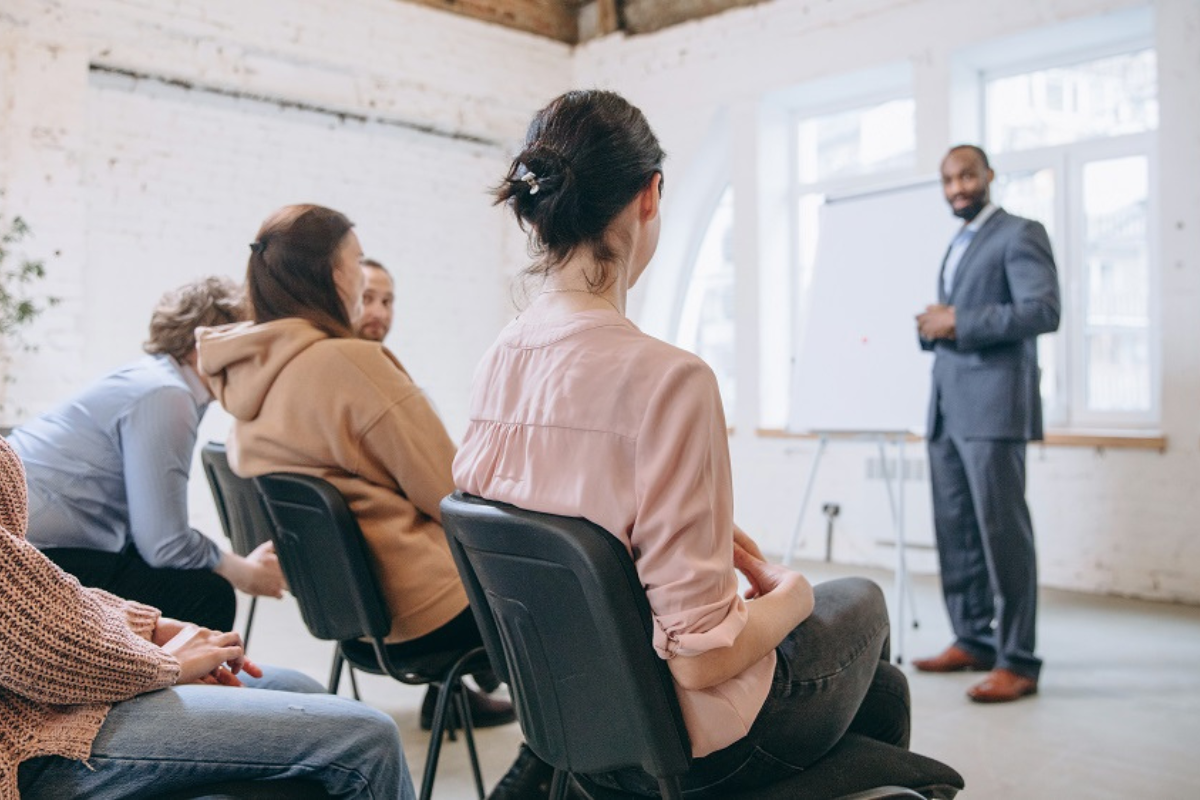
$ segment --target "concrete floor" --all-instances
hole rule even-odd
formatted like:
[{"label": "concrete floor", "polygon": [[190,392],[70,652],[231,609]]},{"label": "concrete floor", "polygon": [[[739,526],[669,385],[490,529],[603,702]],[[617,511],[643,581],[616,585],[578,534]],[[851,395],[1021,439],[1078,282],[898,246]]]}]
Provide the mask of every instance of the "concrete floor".
[{"label": "concrete floor", "polygon": [[[967,788],[961,796],[975,800],[1087,798],[1193,798],[1200,792],[1200,609],[1044,589],[1041,595],[1039,645],[1045,664],[1038,696],[1001,706],[979,706],[968,701],[963,692],[980,677],[976,674],[926,675],[908,670],[914,706],[913,749],[948,763],[964,775]],[[309,637],[293,599],[260,601],[249,654],[260,662],[292,666],[326,682],[333,645]],[[429,736],[418,727],[418,715],[425,688],[405,686],[384,678],[363,675],[358,680],[365,701],[394,716],[400,728],[410,769],[419,783]],[[951,640],[935,577],[921,576],[912,581],[920,627],[905,633],[905,660],[936,652]],[[486,787],[500,779],[516,754],[521,735],[517,724],[477,732]],[[444,746],[434,796],[440,800],[475,798],[465,748],[461,742]],[[814,582],[857,571],[820,563],[796,564]],[[891,593],[892,576],[884,571],[868,573]],[[349,684],[343,679],[342,694],[349,694]]]}]

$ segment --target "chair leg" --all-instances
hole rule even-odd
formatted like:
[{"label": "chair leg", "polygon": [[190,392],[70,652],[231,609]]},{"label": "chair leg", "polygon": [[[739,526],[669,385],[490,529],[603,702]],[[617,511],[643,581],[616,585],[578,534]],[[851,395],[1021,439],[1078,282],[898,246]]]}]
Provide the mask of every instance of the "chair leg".
[{"label": "chair leg", "polygon": [[[483,648],[477,648],[465,654],[454,663],[440,683],[430,734],[430,742],[420,792],[420,800],[430,800],[444,733],[446,732],[452,699],[456,687],[461,686],[461,680],[468,664],[479,657]],[[464,727],[470,724],[469,708],[462,720]],[[472,747],[473,768],[478,769]],[[479,777],[477,786],[481,786],[483,778]],[[473,736],[468,740],[473,743]]]},{"label": "chair leg", "polygon": [[252,596],[249,607],[244,630],[242,637],[243,642],[242,645],[244,651],[248,650],[251,630],[255,614],[258,597]]},{"label": "chair leg", "polygon": [[[457,731],[461,724],[459,710],[460,704],[452,699],[448,712],[448,716],[446,724],[446,735],[450,742],[457,742]],[[436,686],[438,691],[442,691],[443,684],[430,684]],[[457,699],[457,694],[451,696]]]},{"label": "chair leg", "polygon": [[485,800],[485,793],[473,731],[473,721],[470,710],[467,688],[460,679],[458,683],[456,695],[457,706],[459,713],[459,719],[464,721],[462,725],[470,762],[479,800]]},{"label": "chair leg", "polygon": [[556,769],[553,776],[549,796],[549,800],[566,800],[567,794],[567,788],[570,781],[570,774],[564,770]]},{"label": "chair leg", "polygon": [[682,792],[678,776],[659,777],[660,796],[665,800],[682,800]]},{"label": "chair leg", "polygon": [[353,698],[357,701],[362,701],[357,683],[356,674],[355,670],[352,664],[346,664],[351,685]]},{"label": "chair leg", "polygon": [[340,683],[342,668],[344,660],[340,649],[340,645],[335,645],[334,654],[332,662],[330,676],[327,688],[328,693],[332,695],[337,695]]}]

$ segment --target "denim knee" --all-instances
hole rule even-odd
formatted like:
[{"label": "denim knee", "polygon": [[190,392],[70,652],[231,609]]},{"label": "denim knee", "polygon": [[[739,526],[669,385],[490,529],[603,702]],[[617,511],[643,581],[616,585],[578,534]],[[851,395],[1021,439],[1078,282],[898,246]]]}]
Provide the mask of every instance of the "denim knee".
[{"label": "denim knee", "polygon": [[314,679],[298,671],[286,668],[266,665],[261,665],[263,672],[262,678],[254,678],[243,673],[241,677],[244,684],[249,688],[310,694],[326,693],[326,688]]}]

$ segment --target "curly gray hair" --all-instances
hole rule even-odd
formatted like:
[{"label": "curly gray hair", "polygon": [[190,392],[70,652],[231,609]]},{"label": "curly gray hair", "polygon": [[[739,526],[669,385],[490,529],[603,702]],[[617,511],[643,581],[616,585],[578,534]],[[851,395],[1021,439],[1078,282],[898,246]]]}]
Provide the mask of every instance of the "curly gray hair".
[{"label": "curly gray hair", "polygon": [[227,277],[209,276],[165,293],[158,303],[151,317],[148,339],[142,347],[148,354],[166,354],[183,361],[195,349],[195,329],[199,327],[211,327],[248,319],[242,287]]}]

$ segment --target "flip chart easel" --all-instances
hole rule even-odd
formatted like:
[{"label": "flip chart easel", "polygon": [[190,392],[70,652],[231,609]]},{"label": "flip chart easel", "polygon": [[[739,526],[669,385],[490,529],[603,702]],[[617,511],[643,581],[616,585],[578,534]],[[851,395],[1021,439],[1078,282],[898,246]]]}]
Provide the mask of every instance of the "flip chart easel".
[{"label": "flip chart easel", "polygon": [[[792,558],[823,453],[831,441],[844,440],[875,443],[881,453],[896,539],[896,603],[892,613],[898,623],[893,652],[898,662],[903,659],[907,601],[916,624],[915,604],[906,566],[903,457],[905,443],[912,433],[923,431],[928,407],[930,360],[917,344],[914,316],[936,299],[937,272],[947,245],[960,222],[948,213],[940,184],[930,179],[827,199],[819,210],[818,235],[811,282],[798,317],[788,430],[818,436],[817,452],[807,480],[801,512],[785,555]],[[900,450],[899,492],[893,486],[886,456],[889,445]]]},{"label": "flip chart easel", "polygon": [[[802,524],[809,504],[823,454],[831,440],[873,443],[878,447],[894,530],[896,555],[895,578],[896,638],[892,653],[897,664],[903,663],[906,625],[905,604],[906,599],[912,614],[912,626],[919,627],[914,596],[908,577],[905,532],[905,491],[904,458],[906,441],[914,434],[900,430],[865,431],[813,431],[819,442],[807,478],[797,519],[784,554],[784,563],[790,563],[800,540]],[[887,451],[890,444],[897,449],[897,490],[893,490],[892,477],[888,467]]]}]

